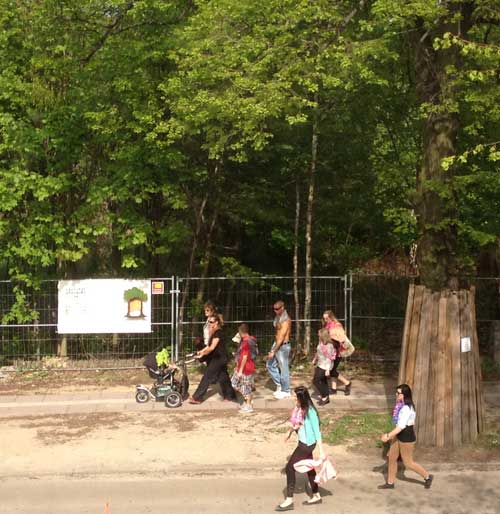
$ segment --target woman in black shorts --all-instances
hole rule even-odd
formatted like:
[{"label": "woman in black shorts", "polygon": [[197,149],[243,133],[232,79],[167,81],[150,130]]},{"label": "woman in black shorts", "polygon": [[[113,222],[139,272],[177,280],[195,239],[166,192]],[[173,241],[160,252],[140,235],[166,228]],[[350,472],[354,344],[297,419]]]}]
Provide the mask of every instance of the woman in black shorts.
[{"label": "woman in black shorts", "polygon": [[400,455],[406,468],[412,470],[424,478],[424,485],[427,489],[431,487],[433,476],[428,473],[424,468],[413,460],[413,455],[416,439],[414,428],[416,413],[412,398],[411,388],[406,384],[401,384],[396,389],[396,403],[393,413],[393,420],[396,426],[392,431],[381,436],[381,442],[391,442],[388,454],[388,477],[386,483],[377,487],[380,489],[393,489],[396,476],[398,459]]}]

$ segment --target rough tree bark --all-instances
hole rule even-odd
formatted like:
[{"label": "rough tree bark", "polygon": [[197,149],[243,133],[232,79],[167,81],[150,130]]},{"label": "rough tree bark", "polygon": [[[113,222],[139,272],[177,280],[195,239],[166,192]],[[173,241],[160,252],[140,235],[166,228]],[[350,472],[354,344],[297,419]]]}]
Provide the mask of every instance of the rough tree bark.
[{"label": "rough tree bark", "polygon": [[474,441],[483,426],[483,406],[475,314],[474,289],[459,288],[460,264],[457,259],[457,224],[458,216],[452,183],[454,171],[453,166],[446,170],[442,166],[443,159],[455,155],[459,122],[457,115],[446,108],[446,100],[453,96],[453,89],[446,72],[447,66],[460,66],[459,56],[455,49],[442,50],[433,48],[433,39],[449,32],[465,37],[471,22],[471,5],[465,2],[449,8],[461,17],[460,21],[447,22],[437,19],[433,33],[421,26],[414,33],[413,46],[415,58],[416,86],[420,103],[433,105],[423,127],[423,157],[417,176],[417,191],[416,206],[419,234],[417,258],[421,285],[410,289],[407,307],[400,366],[399,381],[408,383],[413,389],[417,411],[417,429],[419,442],[424,445],[455,446]]}]

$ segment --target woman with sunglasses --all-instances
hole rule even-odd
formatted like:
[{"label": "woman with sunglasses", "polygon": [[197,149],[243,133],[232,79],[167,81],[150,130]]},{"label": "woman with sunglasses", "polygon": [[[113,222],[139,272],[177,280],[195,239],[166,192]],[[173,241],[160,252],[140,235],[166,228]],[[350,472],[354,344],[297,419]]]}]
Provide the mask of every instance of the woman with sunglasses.
[{"label": "woman with sunglasses", "polygon": [[431,487],[433,475],[429,474],[425,469],[413,460],[413,455],[416,439],[414,428],[416,413],[414,404],[412,398],[412,392],[410,386],[406,384],[400,384],[396,390],[396,403],[393,413],[393,419],[395,426],[393,430],[381,436],[381,441],[385,443],[390,441],[390,448],[388,454],[388,475],[386,483],[377,487],[380,489],[394,489],[394,484],[396,476],[398,459],[400,455],[406,468],[412,470],[424,478],[424,485],[427,489]]},{"label": "woman with sunglasses", "polygon": [[197,358],[205,358],[207,366],[200,382],[196,390],[187,402],[194,404],[198,404],[202,403],[202,399],[211,384],[216,382],[220,385],[222,397],[226,401],[232,401],[236,400],[236,394],[231,384],[227,368],[227,357],[222,330],[223,321],[220,315],[214,314],[208,318],[209,330],[209,336],[208,345],[197,353]]},{"label": "woman with sunglasses", "polygon": [[[200,351],[204,349],[209,344],[210,334],[210,325],[209,320],[212,315],[218,314],[215,304],[209,300],[204,303],[204,312],[206,319],[203,328],[203,337],[195,339],[195,351]],[[207,357],[206,356],[202,357],[199,357],[199,362],[207,363],[206,362]]]},{"label": "woman with sunglasses", "polygon": [[[298,446],[292,454],[286,466],[286,474],[287,480],[285,500],[274,509],[279,512],[294,510],[293,497],[296,480],[294,464],[305,459],[312,459],[313,451],[318,444],[320,458],[324,460],[325,456],[321,437],[319,416],[306,387],[300,386],[294,389],[296,397],[296,408],[293,413],[293,420],[291,419],[292,426],[285,439],[287,441],[292,433],[296,432],[298,436]],[[309,483],[311,488],[312,496],[309,500],[305,501],[303,505],[312,505],[322,503],[322,499],[319,492],[318,485],[315,481],[316,473],[314,468],[308,472]],[[297,410],[300,411],[300,416],[295,415]]]}]

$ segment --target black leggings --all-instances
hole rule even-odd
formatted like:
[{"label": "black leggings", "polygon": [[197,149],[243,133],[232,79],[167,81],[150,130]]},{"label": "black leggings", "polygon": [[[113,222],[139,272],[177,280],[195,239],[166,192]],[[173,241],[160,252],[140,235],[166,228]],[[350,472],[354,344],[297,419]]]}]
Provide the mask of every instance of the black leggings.
[{"label": "black leggings", "polygon": [[327,380],[326,371],[321,368],[316,367],[314,372],[313,383],[322,398],[327,398],[329,395],[329,388]]},{"label": "black leggings", "polygon": [[[303,459],[312,459],[313,457],[312,453],[316,445],[316,443],[312,445],[308,446],[301,442],[299,442],[297,447],[292,454],[286,466],[287,488],[287,497],[293,497],[296,480],[294,464]],[[318,485],[314,480],[316,476],[316,471],[313,469],[307,472],[312,492],[314,494],[318,492]]]},{"label": "black leggings", "polygon": [[227,361],[224,359],[211,359],[208,363],[202,378],[196,390],[192,395],[195,400],[201,400],[207,391],[210,384],[218,382],[221,389],[221,393],[224,399],[232,400],[236,399],[236,394],[231,384],[227,369]]},{"label": "black leggings", "polygon": [[334,360],[333,366],[331,371],[330,373],[333,378],[338,378],[339,374],[338,370],[337,369],[342,359],[343,358],[339,357],[338,358]]}]

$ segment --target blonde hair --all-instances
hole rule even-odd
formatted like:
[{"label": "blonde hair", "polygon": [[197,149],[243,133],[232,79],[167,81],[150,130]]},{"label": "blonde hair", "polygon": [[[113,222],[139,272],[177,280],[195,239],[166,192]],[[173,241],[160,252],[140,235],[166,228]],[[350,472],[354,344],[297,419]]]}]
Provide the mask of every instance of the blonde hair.
[{"label": "blonde hair", "polygon": [[323,328],[319,330],[318,334],[321,341],[325,343],[331,340],[331,338],[328,329],[324,328]]},{"label": "blonde hair", "polygon": [[325,326],[326,324],[325,319],[324,321],[324,316],[327,315],[331,320],[338,321],[332,310],[327,310],[323,312],[322,319],[322,325]]}]

